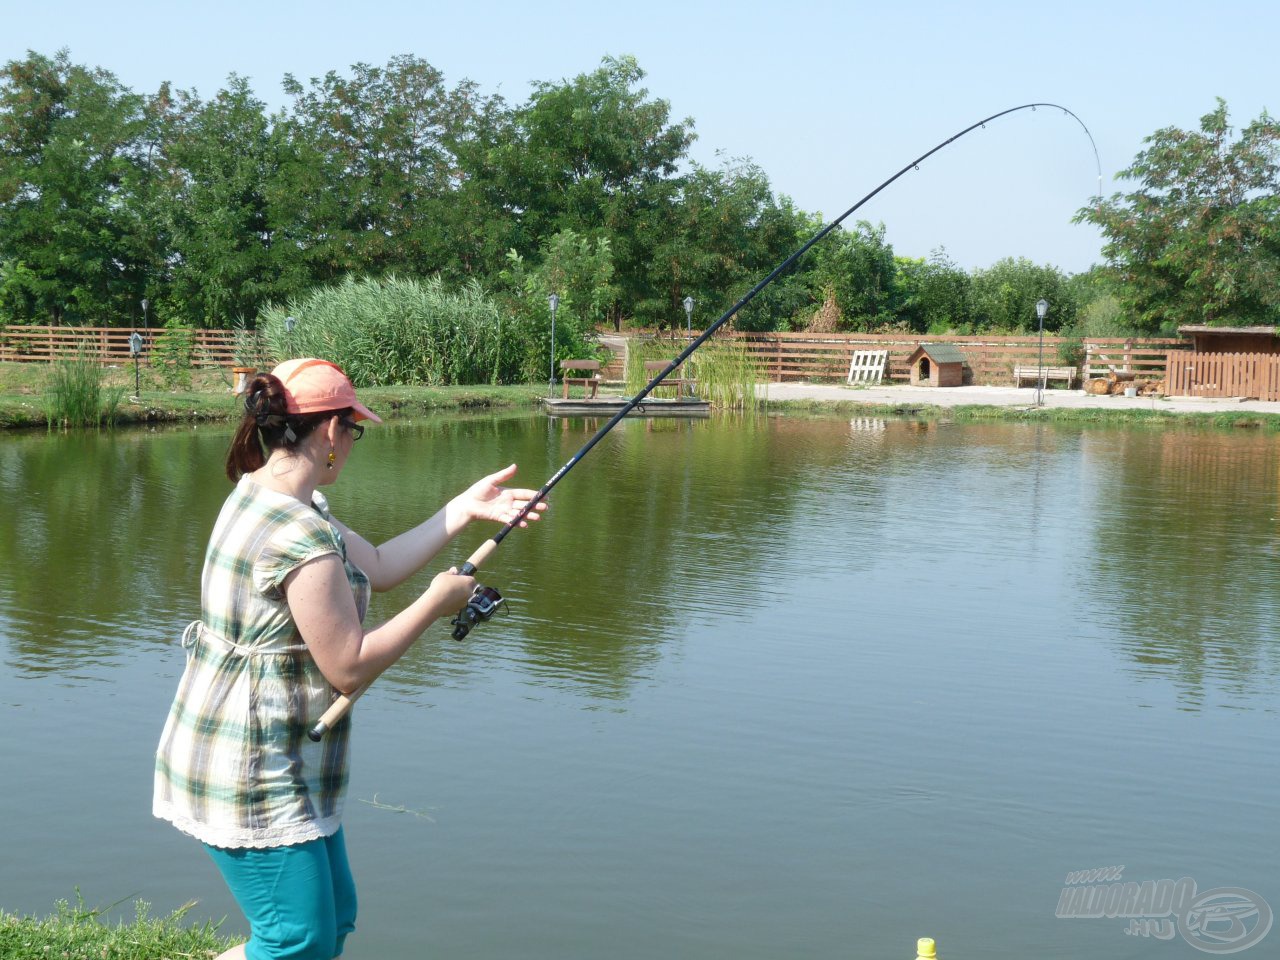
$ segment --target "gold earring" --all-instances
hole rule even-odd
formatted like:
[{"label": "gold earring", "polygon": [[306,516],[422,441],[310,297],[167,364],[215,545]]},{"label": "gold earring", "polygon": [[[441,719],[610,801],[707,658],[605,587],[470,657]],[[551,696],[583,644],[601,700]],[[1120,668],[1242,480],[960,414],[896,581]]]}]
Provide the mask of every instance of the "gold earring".
[{"label": "gold earring", "polygon": [[336,455],[335,450],[331,447],[327,460],[327,469],[332,470],[336,461]]}]

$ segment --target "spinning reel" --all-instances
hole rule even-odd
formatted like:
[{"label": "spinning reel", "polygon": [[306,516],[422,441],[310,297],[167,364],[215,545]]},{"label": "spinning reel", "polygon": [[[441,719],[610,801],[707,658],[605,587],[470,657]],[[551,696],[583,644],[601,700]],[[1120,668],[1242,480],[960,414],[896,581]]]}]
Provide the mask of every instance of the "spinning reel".
[{"label": "spinning reel", "polygon": [[468,603],[455,617],[451,622],[453,627],[452,636],[455,641],[462,641],[474,626],[491,618],[503,602],[503,598],[495,588],[477,584]]}]

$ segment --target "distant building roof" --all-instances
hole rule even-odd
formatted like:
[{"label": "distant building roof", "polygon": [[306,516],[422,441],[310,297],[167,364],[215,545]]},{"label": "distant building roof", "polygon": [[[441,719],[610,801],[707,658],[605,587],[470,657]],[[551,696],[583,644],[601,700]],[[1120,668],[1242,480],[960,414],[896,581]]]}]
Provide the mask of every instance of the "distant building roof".
[{"label": "distant building roof", "polygon": [[923,352],[935,363],[966,363],[965,357],[962,352],[955,346],[951,344],[933,344],[921,343],[912,354],[910,360],[913,360],[918,353]]},{"label": "distant building roof", "polygon": [[1232,327],[1207,325],[1186,325],[1177,327],[1178,334],[1198,333],[1221,334],[1264,335],[1277,335],[1277,327],[1273,326]]}]

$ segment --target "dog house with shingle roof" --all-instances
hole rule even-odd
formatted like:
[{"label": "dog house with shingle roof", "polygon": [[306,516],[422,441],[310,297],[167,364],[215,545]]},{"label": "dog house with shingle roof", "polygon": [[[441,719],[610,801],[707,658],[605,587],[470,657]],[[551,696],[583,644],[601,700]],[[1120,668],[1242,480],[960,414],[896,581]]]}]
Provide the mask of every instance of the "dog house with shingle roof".
[{"label": "dog house with shingle roof", "polygon": [[963,384],[965,358],[958,348],[949,344],[920,344],[908,358],[911,385],[942,387],[959,386]]}]

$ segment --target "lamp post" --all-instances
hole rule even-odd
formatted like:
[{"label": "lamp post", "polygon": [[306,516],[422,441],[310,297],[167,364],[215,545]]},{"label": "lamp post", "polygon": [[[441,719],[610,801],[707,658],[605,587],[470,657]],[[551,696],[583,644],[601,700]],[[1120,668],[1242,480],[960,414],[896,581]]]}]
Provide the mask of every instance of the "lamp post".
[{"label": "lamp post", "polygon": [[682,302],[686,314],[687,322],[687,333],[691,339],[691,316],[696,301],[690,296],[686,296]]},{"label": "lamp post", "polygon": [[286,333],[287,343],[287,348],[291,358],[294,352],[293,348],[292,335],[297,323],[296,319],[291,315],[287,315],[284,320],[284,325]]},{"label": "lamp post", "polygon": [[145,297],[141,299],[141,306],[144,317],[144,328],[149,332],[149,324],[148,313],[149,301]]},{"label": "lamp post", "polygon": [[1036,302],[1035,308],[1039,323],[1039,353],[1037,387],[1037,406],[1042,405],[1042,393],[1044,385],[1043,346],[1043,331],[1044,319],[1050,306],[1046,299],[1042,298]]},{"label": "lamp post", "polygon": [[555,362],[554,358],[555,354],[555,328],[556,314],[560,298],[555,292],[548,296],[548,301],[551,313],[550,373],[549,374],[548,397],[552,396],[555,379]]},{"label": "lamp post", "polygon": [[140,383],[139,358],[143,348],[143,338],[136,330],[130,335],[129,342],[130,353],[134,360],[135,364],[135,391],[134,400],[140,400]]}]

